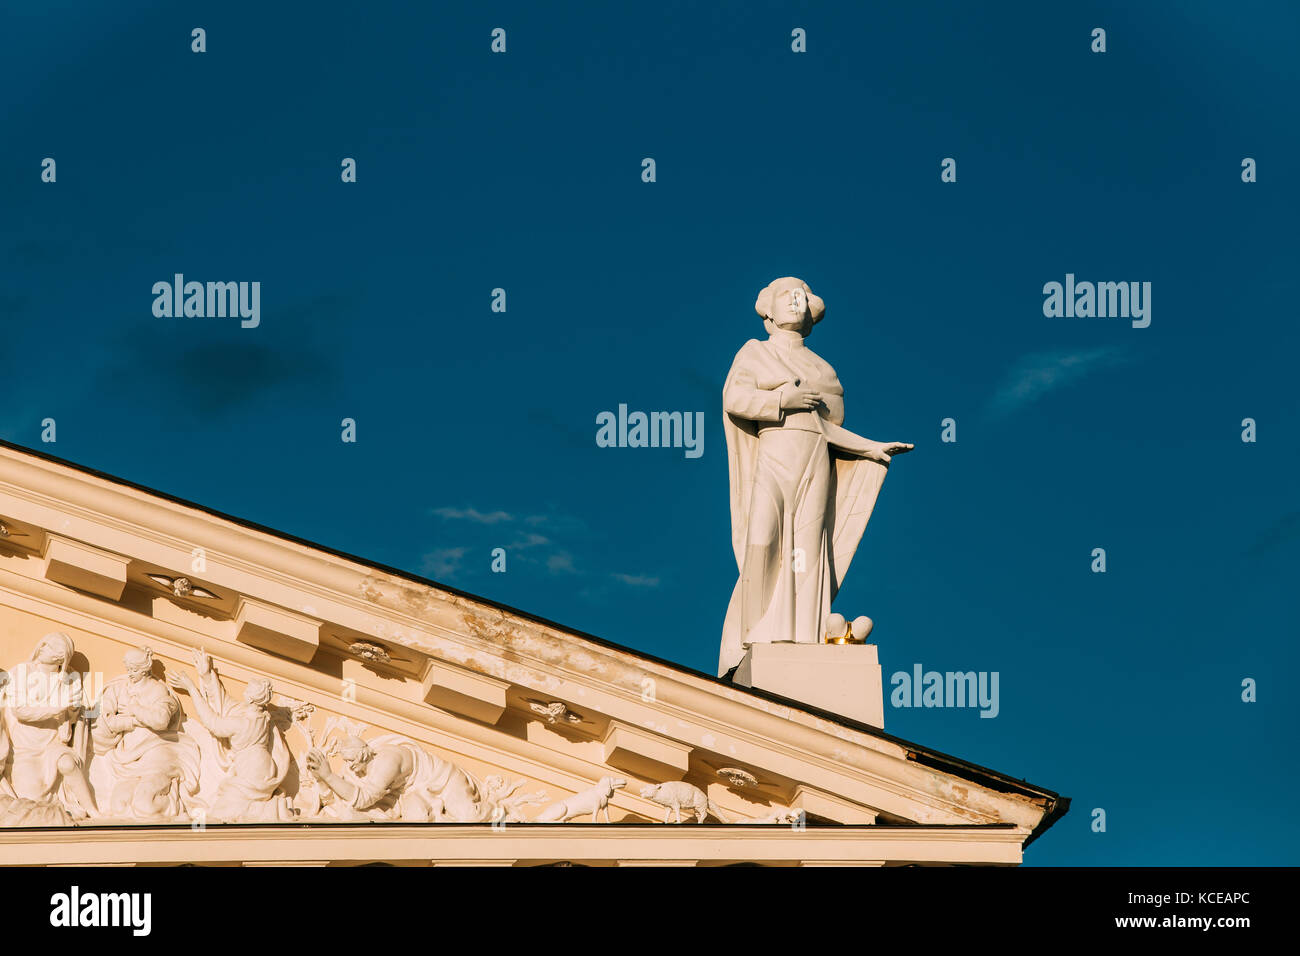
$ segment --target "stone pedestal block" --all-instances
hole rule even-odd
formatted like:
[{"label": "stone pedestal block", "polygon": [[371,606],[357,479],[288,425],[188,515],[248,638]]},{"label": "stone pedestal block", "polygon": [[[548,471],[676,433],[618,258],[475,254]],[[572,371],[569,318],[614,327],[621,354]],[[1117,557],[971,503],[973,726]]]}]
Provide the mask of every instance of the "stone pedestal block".
[{"label": "stone pedestal block", "polygon": [[800,644],[790,643],[756,643],[747,650],[733,678],[737,685],[759,689],[873,726],[883,729],[883,704],[882,675],[875,644],[854,645]]}]

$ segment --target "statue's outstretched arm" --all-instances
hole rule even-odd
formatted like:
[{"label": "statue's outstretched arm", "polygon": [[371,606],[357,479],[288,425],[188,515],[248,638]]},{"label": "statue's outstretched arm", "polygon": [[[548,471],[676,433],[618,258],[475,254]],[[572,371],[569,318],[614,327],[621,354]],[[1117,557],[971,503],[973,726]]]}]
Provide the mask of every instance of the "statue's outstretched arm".
[{"label": "statue's outstretched arm", "polygon": [[913,449],[913,444],[898,442],[877,442],[858,435],[831,423],[827,423],[824,428],[828,442],[839,451],[887,464],[895,454],[902,454]]}]

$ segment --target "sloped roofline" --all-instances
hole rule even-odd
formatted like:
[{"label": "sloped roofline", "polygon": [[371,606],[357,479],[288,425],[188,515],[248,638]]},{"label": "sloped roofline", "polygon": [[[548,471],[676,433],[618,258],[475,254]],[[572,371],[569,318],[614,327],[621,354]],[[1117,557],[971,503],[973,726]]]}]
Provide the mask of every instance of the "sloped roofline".
[{"label": "sloped roofline", "polygon": [[265,535],[357,564],[361,566],[479,603],[608,649],[632,656],[709,683],[787,707],[829,722],[894,744],[907,752],[907,758],[927,767],[949,773],[996,791],[1045,800],[1048,811],[1023,845],[1027,846],[1069,810],[1070,799],[1047,789],[997,771],[889,734],[876,727],[756,688],[746,688],[708,673],[628,647],[514,607],[396,568],[253,522],[123,478],[0,438],[0,447],[143,493]]}]

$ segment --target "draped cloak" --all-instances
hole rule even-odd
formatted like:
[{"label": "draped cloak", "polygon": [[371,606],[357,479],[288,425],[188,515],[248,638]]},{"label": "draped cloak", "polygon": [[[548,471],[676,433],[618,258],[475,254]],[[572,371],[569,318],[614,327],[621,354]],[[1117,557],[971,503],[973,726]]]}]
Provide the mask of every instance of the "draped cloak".
[{"label": "draped cloak", "polygon": [[198,689],[216,718],[208,729],[214,741],[217,765],[225,774],[218,785],[207,817],[220,821],[283,821],[292,819],[285,795],[278,791],[290,772],[292,759],[283,734],[268,709],[245,702],[232,700],[226,693],[216,672],[211,671],[203,677]]},{"label": "draped cloak", "polygon": [[474,778],[455,764],[434,756],[404,737],[390,734],[377,737],[367,744],[377,753],[395,747],[407,755],[411,769],[409,773],[381,787],[345,767],[344,776],[357,788],[351,806],[372,819],[411,822],[482,822],[491,808],[482,800],[480,786]]},{"label": "draped cloak", "polygon": [[[197,744],[181,731],[183,712],[179,701],[161,680],[147,676],[137,682],[122,675],[107,684],[101,698],[100,717],[96,722],[92,736],[96,754],[91,766],[91,781],[101,793],[98,798],[101,807],[114,815],[138,813],[165,817],[180,814],[184,804],[197,792],[199,784],[200,756]],[[121,734],[109,730],[107,718],[125,714],[134,715],[141,724]],[[156,788],[161,780],[177,782],[164,799],[157,790],[147,794],[136,794],[143,781],[153,781]],[[142,796],[147,806],[135,804]]]},{"label": "draped cloak", "polygon": [[[728,455],[733,548],[740,573],[724,622],[718,672],[720,677],[739,664],[750,642],[779,640],[814,642],[821,640],[820,630],[868,522],[888,466],[863,456],[876,444],[843,428],[843,389],[831,365],[804,346],[789,337],[747,341],[736,356],[723,388],[723,427]],[[764,593],[751,593],[763,584],[747,579],[745,570],[756,481],[759,467],[803,470],[792,500],[783,502],[782,528],[775,552],[765,557],[780,568]],[[782,587],[802,602],[813,601],[817,607],[800,606],[818,617],[815,631],[807,627],[788,635],[772,618]],[[814,412],[786,412],[780,409],[779,388],[795,382],[822,393],[826,405]],[[807,461],[770,460],[770,456],[787,454],[795,445],[761,441],[762,431],[790,428],[820,436],[801,445],[809,449]],[[805,568],[795,566],[792,528],[806,530],[822,511],[819,553],[804,555]],[[795,592],[791,577],[797,573],[813,573],[821,578]],[[742,621],[742,604],[763,609],[760,621]],[[830,459],[824,471],[822,455]]]},{"label": "draped cloak", "polygon": [[14,695],[14,700],[5,700],[0,717],[5,723],[5,733],[0,734],[0,771],[4,771],[3,758],[7,749],[10,758],[6,783],[15,796],[42,803],[60,799],[64,805],[77,805],[76,797],[63,783],[57,762],[65,755],[71,755],[79,767],[85,767],[89,757],[86,735],[75,731],[82,725],[79,714],[74,720],[64,708],[69,702],[81,700],[81,676],[69,670],[68,658],[58,672],[48,672],[31,662],[16,665],[6,692]]}]

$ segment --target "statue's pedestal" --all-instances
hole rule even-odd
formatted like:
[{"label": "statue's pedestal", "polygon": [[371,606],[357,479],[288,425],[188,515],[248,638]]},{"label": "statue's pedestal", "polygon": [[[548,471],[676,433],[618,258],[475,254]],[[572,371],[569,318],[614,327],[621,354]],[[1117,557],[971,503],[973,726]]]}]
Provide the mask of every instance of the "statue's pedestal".
[{"label": "statue's pedestal", "polygon": [[852,645],[787,643],[760,643],[751,645],[734,674],[733,682],[738,685],[758,689],[863,723],[883,729],[883,701],[882,674],[875,644]]}]

